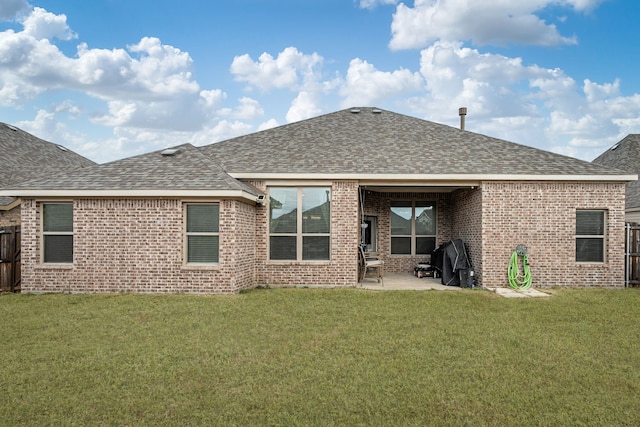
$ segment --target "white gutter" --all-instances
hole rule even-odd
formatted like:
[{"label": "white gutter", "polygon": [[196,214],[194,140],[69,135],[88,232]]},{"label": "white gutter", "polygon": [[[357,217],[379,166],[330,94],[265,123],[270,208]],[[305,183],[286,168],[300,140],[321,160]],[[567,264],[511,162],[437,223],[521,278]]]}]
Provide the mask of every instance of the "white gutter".
[{"label": "white gutter", "polygon": [[215,198],[242,199],[257,202],[260,197],[242,190],[114,190],[73,190],[69,189],[53,190],[24,189],[20,190],[14,190],[6,189],[0,191],[0,196],[21,197],[64,197],[68,198],[95,197],[106,198],[129,197],[144,198],[142,197],[165,198]]},{"label": "white gutter", "polygon": [[380,183],[390,181],[394,183],[401,182],[408,182],[415,183],[421,181],[435,186],[437,182],[460,183],[477,183],[483,181],[555,181],[570,182],[583,181],[610,182],[633,181],[638,180],[638,175],[540,175],[518,174],[348,174],[297,173],[297,174],[285,173],[227,173],[237,179],[270,180],[348,180],[369,181]]}]

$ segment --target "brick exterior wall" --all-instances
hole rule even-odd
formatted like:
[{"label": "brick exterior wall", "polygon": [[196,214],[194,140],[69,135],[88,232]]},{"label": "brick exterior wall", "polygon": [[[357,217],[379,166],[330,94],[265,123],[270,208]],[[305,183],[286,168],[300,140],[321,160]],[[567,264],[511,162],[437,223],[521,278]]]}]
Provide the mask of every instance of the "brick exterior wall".
[{"label": "brick exterior wall", "polygon": [[[528,248],[533,287],[624,287],[624,223],[625,185],[613,183],[540,183],[486,182],[482,185],[482,283],[485,287],[508,286],[507,270],[510,257],[518,244],[525,244]],[[575,225],[576,209],[602,209],[607,210],[605,263],[577,263],[575,252]]]},{"label": "brick exterior wall", "polygon": [[461,239],[465,244],[477,286],[481,286],[482,282],[482,249],[483,245],[482,236],[482,193],[481,189],[458,190],[452,194],[452,211],[453,222],[451,239]]},{"label": "brick exterior wall", "polygon": [[220,203],[220,242],[219,265],[211,267],[184,266],[183,261],[183,202],[179,200],[151,199],[78,199],[74,201],[74,264],[53,266],[40,263],[41,252],[39,230],[41,204],[29,199],[23,201],[22,264],[22,292],[145,292],[224,293],[232,293],[254,286],[253,255],[255,251],[255,215],[253,207],[237,201],[225,200]]},{"label": "brick exterior wall", "polygon": [[[220,263],[212,267],[185,266],[183,262],[183,201],[175,199],[80,199],[74,200],[74,264],[60,266],[43,265],[40,261],[40,204],[32,199],[22,200],[22,292],[149,292],[234,293],[257,286],[355,286],[357,282],[357,246],[360,240],[360,220],[359,185],[357,181],[335,181],[331,187],[331,249],[329,261],[297,262],[268,261],[268,207],[250,205],[234,200],[220,200]],[[466,242],[478,285],[487,287],[508,286],[506,273],[510,256],[518,243],[528,246],[534,287],[564,286],[569,287],[624,286],[624,184],[606,183],[541,183],[485,182],[479,188],[460,190],[450,193],[383,193],[365,190],[363,214],[377,217],[378,249],[385,262],[385,271],[411,274],[417,262],[430,261],[428,256],[390,256],[390,204],[392,200],[427,200],[436,202],[437,228],[436,246],[456,237]],[[603,209],[607,211],[606,262],[583,264],[575,261],[575,209]],[[260,190],[268,190],[265,181],[248,182]]]},{"label": "brick exterior wall", "polygon": [[0,227],[20,225],[21,221],[21,209],[19,204],[18,206],[12,209],[8,210],[0,210]]}]

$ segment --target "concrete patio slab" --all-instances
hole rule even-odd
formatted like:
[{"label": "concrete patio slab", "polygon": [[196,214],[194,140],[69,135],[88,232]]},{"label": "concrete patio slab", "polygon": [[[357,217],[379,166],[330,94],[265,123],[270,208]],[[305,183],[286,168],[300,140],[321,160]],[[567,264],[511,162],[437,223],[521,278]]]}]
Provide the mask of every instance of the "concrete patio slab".
[{"label": "concrete patio slab", "polygon": [[365,277],[359,285],[359,288],[371,290],[445,290],[460,291],[461,287],[451,286],[446,286],[441,284],[441,279],[437,278],[418,278],[408,273],[385,273],[383,283],[378,283],[373,274],[368,277]]},{"label": "concrete patio slab", "polygon": [[516,290],[511,288],[503,287],[498,287],[494,288],[486,288],[486,289],[506,298],[517,298],[540,297],[548,297],[552,295],[535,289],[521,290]]}]

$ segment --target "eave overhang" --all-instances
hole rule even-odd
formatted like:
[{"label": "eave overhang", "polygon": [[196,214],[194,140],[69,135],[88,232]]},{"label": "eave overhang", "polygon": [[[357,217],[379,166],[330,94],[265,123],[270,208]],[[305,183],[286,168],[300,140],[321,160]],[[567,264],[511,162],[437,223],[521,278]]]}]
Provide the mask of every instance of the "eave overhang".
[{"label": "eave overhang", "polygon": [[187,199],[196,198],[219,199],[236,199],[248,202],[255,202],[259,201],[259,197],[246,191],[240,190],[114,190],[87,190],[65,189],[58,190],[46,189],[33,189],[11,190],[9,189],[0,191],[0,195],[27,198],[170,198]]}]

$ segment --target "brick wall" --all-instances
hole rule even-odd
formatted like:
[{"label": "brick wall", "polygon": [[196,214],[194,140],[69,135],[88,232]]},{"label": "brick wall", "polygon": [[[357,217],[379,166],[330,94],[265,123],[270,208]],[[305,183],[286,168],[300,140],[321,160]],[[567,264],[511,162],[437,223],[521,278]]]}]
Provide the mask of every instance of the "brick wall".
[{"label": "brick wall", "polygon": [[55,266],[40,264],[40,204],[32,200],[23,200],[22,267],[22,292],[68,291],[73,292],[174,292],[197,293],[232,293],[254,285],[254,271],[252,267],[252,255],[255,249],[255,218],[253,207],[237,201],[221,201],[220,206],[220,242],[219,265],[212,267],[183,266],[183,204],[181,200],[151,199],[79,199],[74,201],[74,264]]},{"label": "brick wall", "polygon": [[19,205],[12,209],[5,211],[0,209],[0,227],[20,225],[21,221],[21,209]]},{"label": "brick wall", "polygon": [[478,188],[472,189],[457,190],[452,195],[452,199],[453,205],[451,210],[453,219],[451,239],[460,239],[465,243],[467,251],[475,277],[477,286],[482,286],[482,195],[482,191]]},{"label": "brick wall", "polygon": [[[518,244],[525,244],[528,248],[533,287],[597,287],[624,286],[624,219],[625,185],[612,183],[535,183],[487,182],[482,184],[482,220],[483,224],[482,249],[482,273],[483,287],[508,286],[507,270],[510,257]],[[575,209],[604,209],[608,211],[606,253],[606,263],[583,264],[575,262]]]}]

